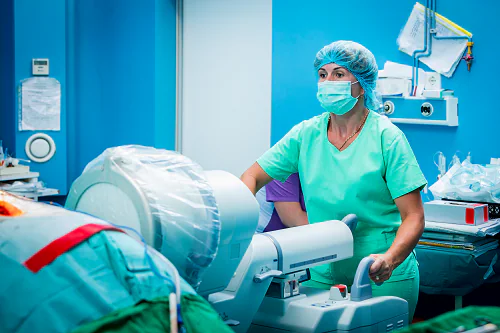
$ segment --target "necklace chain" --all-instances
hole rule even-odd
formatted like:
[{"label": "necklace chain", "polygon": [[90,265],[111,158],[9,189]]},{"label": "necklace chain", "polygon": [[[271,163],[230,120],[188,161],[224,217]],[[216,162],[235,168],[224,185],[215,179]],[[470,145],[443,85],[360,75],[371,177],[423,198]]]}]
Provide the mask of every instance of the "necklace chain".
[{"label": "necklace chain", "polygon": [[368,116],[369,112],[367,112],[362,122],[356,131],[349,136],[344,142],[339,149],[339,151],[342,150],[342,149],[351,138],[359,132],[365,123]]}]

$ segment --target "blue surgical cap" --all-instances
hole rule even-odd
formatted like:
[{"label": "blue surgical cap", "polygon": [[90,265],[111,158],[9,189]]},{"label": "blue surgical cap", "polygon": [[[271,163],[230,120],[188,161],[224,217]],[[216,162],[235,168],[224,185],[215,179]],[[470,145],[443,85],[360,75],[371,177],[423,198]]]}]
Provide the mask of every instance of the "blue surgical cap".
[{"label": "blue surgical cap", "polygon": [[380,96],[376,91],[376,85],[378,77],[378,67],[374,55],[366,48],[360,44],[350,41],[336,41],[324,47],[317,53],[314,65],[316,72],[324,65],[330,63],[334,63],[345,68],[356,77],[365,92],[365,106],[372,110],[377,110],[381,108],[381,101]]}]

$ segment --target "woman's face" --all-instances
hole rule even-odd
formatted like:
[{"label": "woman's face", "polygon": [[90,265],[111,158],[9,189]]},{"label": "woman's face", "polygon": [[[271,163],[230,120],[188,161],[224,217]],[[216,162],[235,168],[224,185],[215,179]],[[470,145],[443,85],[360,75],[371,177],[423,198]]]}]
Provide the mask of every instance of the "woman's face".
[{"label": "woman's face", "polygon": [[351,93],[353,97],[357,97],[365,93],[358,82],[354,84],[357,80],[353,74],[352,74],[346,69],[334,63],[330,63],[324,65],[318,70],[319,82],[330,81],[350,81],[352,85],[351,86]]}]

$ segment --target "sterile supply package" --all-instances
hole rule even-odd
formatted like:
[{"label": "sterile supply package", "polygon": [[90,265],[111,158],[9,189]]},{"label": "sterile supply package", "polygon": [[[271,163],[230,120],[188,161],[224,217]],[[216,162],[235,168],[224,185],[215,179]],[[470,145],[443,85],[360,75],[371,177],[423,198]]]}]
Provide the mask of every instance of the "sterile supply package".
[{"label": "sterile supply package", "polygon": [[467,225],[479,225],[483,224],[489,220],[488,205],[484,204],[480,204],[448,201],[436,200],[424,203],[425,220],[427,221],[445,223]]}]

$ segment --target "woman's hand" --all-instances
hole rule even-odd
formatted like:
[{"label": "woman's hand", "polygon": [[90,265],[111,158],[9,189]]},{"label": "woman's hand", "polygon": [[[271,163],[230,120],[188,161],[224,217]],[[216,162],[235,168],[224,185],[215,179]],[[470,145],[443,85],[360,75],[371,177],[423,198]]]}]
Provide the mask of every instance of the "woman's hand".
[{"label": "woman's hand", "polygon": [[369,277],[376,283],[380,283],[384,282],[390,278],[395,267],[393,261],[388,254],[371,254],[370,257],[374,258],[375,262],[371,265],[369,273]]}]

